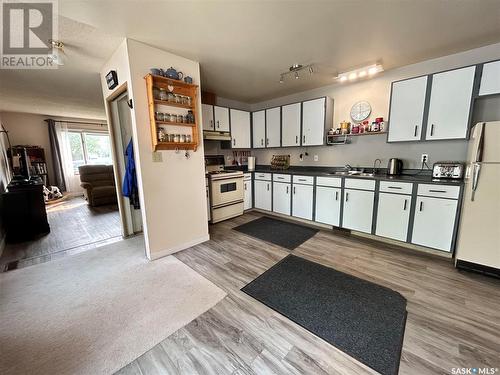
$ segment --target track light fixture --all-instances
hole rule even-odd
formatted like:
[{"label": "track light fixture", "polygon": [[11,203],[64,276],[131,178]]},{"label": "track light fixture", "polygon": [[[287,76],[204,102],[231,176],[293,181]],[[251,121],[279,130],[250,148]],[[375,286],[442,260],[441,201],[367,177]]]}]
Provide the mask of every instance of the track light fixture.
[{"label": "track light fixture", "polygon": [[299,64],[293,64],[293,65],[289,67],[288,71],[280,73],[280,83],[284,83],[285,78],[289,75],[293,75],[293,77],[297,80],[301,77],[300,74],[301,71],[306,70],[310,73],[308,74],[312,74],[314,73],[314,69],[313,64],[305,65],[306,66]]},{"label": "track light fixture", "polygon": [[369,66],[364,67],[346,72],[340,73],[334,78],[341,82],[354,81],[358,79],[367,78],[372,76],[384,70],[381,64],[374,64]]}]

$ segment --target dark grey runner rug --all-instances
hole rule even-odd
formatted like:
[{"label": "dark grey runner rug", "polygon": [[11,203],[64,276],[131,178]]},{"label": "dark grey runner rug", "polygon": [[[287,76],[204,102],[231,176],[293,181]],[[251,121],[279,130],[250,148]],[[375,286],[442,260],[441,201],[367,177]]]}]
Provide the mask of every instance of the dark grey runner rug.
[{"label": "dark grey runner rug", "polygon": [[289,255],[243,288],[241,290],[353,357],[382,374],[397,374],[398,372],[406,320],[406,299],[397,292],[387,288],[358,278],[319,264],[295,256]]},{"label": "dark grey runner rug", "polygon": [[319,231],[316,229],[267,217],[262,217],[234,228],[233,229],[256,238],[278,245],[290,250],[293,250],[312,237]]}]

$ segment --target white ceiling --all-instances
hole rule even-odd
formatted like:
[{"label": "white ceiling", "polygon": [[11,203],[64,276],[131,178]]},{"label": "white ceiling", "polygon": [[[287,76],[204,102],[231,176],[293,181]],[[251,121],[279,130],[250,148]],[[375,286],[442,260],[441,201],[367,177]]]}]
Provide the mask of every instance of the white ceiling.
[{"label": "white ceiling", "polygon": [[[2,109],[18,110],[56,115],[103,118],[104,114],[98,72],[124,37],[129,37],[200,62],[203,88],[220,96],[247,102],[255,102],[333,83],[332,76],[339,72],[375,62],[382,62],[386,70],[500,41],[500,8],[498,0],[466,1],[455,0],[423,1],[376,0],[324,1],[120,1],[107,0],[93,1],[59,0],[59,9],[61,16],[59,37],[69,46],[66,50],[70,61],[58,71],[0,71]],[[304,64],[315,63],[318,71],[312,76],[279,84],[279,74],[295,62]]]}]

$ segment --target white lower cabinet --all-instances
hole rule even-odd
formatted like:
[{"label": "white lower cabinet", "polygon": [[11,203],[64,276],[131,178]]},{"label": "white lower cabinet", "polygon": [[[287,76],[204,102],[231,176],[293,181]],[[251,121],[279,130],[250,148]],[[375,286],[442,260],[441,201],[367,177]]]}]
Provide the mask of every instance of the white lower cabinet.
[{"label": "white lower cabinet", "polygon": [[294,184],[292,190],[293,190],[292,199],[292,216],[293,216],[309,220],[312,220],[313,204],[313,185],[308,185]]},{"label": "white lower cabinet", "polygon": [[272,205],[272,196],[271,181],[255,180],[254,182],[255,194],[254,196],[255,200],[254,204],[255,208],[264,210],[271,211]]},{"label": "white lower cabinet", "polygon": [[408,228],[411,204],[411,196],[398,194],[382,193],[382,191],[379,195],[376,228],[376,235],[402,241],[406,241],[408,232]]},{"label": "white lower cabinet", "polygon": [[273,182],[273,211],[280,214],[289,215],[291,214],[291,184],[278,182]]},{"label": "white lower cabinet", "polygon": [[458,201],[453,199],[449,199],[426,197],[418,196],[416,202],[412,238],[411,242],[415,244],[446,251],[451,251]]},{"label": "white lower cabinet", "polygon": [[362,232],[371,233],[374,201],[374,192],[372,191],[345,189],[344,194],[343,227],[345,228]]},{"label": "white lower cabinet", "polygon": [[252,183],[251,179],[249,180],[245,180],[244,183],[244,210],[247,210],[252,208]]},{"label": "white lower cabinet", "polygon": [[315,221],[318,222],[335,226],[340,226],[341,193],[341,188],[336,188],[321,186],[316,186],[316,206]]}]

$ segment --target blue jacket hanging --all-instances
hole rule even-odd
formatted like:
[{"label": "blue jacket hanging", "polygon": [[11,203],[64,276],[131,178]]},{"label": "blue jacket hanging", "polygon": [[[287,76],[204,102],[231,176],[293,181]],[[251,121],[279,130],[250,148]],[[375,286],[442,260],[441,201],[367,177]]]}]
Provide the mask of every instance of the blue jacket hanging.
[{"label": "blue jacket hanging", "polygon": [[130,203],[134,205],[134,208],[138,209],[140,208],[136,172],[134,156],[133,144],[131,139],[125,151],[126,161],[125,175],[124,177],[122,191],[123,196],[130,198]]}]

